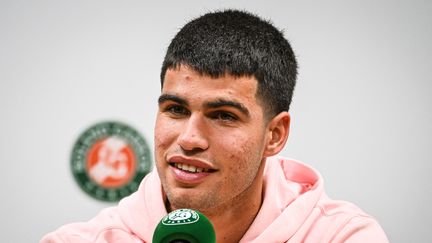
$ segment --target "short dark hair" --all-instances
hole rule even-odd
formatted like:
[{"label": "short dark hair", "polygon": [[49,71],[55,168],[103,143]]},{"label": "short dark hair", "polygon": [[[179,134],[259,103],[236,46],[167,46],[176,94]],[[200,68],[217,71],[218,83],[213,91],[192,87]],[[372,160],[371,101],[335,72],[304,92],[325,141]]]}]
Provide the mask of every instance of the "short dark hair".
[{"label": "short dark hair", "polygon": [[178,32],[169,45],[161,70],[161,82],[162,88],[167,69],[175,69],[183,65],[190,67],[201,74],[216,78],[228,74],[238,77],[245,76],[254,76],[258,81],[257,98],[261,100],[267,115],[273,116],[283,111],[288,111],[296,81],[297,71],[297,64],[295,56],[289,43],[284,37],[282,32],[275,27],[268,21],[248,12],[236,10],[223,10],[205,14],[189,22]]}]

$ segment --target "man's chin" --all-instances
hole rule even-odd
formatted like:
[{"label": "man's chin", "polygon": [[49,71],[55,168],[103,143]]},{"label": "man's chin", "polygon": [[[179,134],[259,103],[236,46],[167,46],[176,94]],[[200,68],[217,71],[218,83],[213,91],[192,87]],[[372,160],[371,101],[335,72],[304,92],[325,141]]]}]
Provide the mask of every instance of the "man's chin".
[{"label": "man's chin", "polygon": [[167,198],[169,202],[170,208],[173,210],[183,208],[189,208],[197,210],[204,210],[215,206],[215,198],[212,198],[209,193],[197,192],[196,189],[183,188],[181,189],[177,189],[171,193],[167,193]]}]

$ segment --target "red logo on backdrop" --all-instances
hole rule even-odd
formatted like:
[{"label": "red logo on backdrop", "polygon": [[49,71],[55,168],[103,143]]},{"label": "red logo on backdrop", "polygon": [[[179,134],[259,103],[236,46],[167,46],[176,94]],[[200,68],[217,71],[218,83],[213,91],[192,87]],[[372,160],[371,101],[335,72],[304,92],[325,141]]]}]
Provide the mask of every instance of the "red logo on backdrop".
[{"label": "red logo on backdrop", "polygon": [[109,188],[121,186],[131,179],[135,171],[136,163],[135,157],[132,149],[126,142],[119,138],[113,137],[109,137],[98,142],[91,147],[88,157],[87,169],[91,178],[101,186]]}]

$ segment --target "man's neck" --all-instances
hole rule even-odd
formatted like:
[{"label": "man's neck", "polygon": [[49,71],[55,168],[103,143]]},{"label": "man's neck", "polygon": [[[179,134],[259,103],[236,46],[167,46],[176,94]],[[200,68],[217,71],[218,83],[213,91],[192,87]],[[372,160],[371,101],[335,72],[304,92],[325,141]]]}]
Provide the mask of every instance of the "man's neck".
[{"label": "man's neck", "polygon": [[262,203],[262,194],[260,193],[258,197],[258,195],[253,198],[251,198],[247,201],[241,200],[236,204],[232,204],[229,208],[225,208],[223,212],[218,212],[217,210],[210,212],[203,212],[210,220],[213,224],[216,234],[216,242],[221,243],[237,243],[240,241],[251,225],[255,218],[258,213]]}]

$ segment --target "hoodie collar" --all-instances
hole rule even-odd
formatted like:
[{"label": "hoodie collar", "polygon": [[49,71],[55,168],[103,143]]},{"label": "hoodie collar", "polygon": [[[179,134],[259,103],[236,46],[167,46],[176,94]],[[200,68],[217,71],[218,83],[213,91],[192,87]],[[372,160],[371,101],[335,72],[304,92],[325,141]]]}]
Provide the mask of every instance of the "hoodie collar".
[{"label": "hoodie collar", "polygon": [[269,157],[266,162],[266,166],[264,171],[263,202],[260,210],[251,226],[240,242],[271,242],[285,242],[292,236],[303,223],[314,207],[323,193],[323,183],[320,174],[314,169],[298,161],[279,157]]}]

